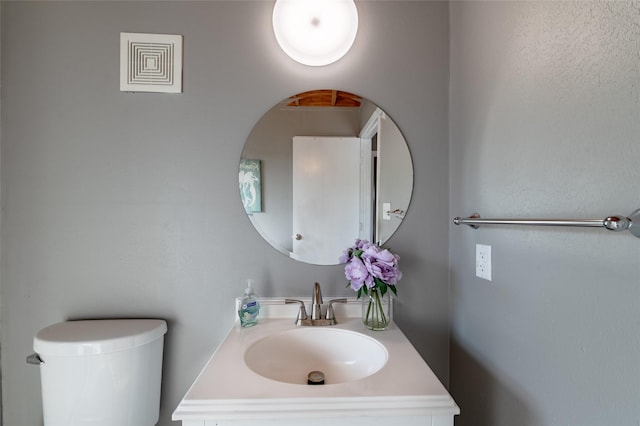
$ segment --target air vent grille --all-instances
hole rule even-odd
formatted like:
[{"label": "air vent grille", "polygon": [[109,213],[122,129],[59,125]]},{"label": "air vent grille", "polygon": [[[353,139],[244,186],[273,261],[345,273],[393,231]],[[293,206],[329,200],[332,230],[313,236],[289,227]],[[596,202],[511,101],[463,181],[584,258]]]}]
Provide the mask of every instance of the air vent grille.
[{"label": "air vent grille", "polygon": [[138,33],[121,33],[121,66],[120,91],[182,93],[182,36],[178,35],[144,34]]}]

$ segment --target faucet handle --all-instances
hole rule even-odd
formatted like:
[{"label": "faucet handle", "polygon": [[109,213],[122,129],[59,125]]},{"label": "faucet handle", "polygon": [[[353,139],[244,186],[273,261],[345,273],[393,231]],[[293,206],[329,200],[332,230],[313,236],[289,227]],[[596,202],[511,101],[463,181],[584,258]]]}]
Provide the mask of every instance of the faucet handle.
[{"label": "faucet handle", "polygon": [[347,303],[347,299],[345,298],[341,298],[339,299],[334,299],[329,301],[328,304],[326,312],[326,319],[329,320],[334,320],[335,318],[334,312],[333,309],[333,303]]},{"label": "faucet handle", "polygon": [[285,304],[299,303],[300,307],[299,308],[298,317],[296,321],[300,320],[304,320],[308,319],[305,306],[303,301],[295,299],[285,299]]}]

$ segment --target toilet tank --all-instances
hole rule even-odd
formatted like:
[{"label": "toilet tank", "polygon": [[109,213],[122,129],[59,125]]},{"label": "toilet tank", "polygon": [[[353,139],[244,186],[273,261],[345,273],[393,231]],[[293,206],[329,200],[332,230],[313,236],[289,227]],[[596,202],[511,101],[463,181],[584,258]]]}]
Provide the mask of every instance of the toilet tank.
[{"label": "toilet tank", "polygon": [[164,334],[167,330],[166,321],[157,319],[110,319],[100,320],[67,321],[49,326],[39,331],[35,337],[33,347],[40,360],[44,426],[153,426],[158,422],[159,413]]}]

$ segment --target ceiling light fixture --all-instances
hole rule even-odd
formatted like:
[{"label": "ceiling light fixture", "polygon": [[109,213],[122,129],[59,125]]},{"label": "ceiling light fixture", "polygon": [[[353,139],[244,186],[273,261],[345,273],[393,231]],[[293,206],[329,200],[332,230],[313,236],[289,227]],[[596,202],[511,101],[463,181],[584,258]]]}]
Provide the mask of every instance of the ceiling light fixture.
[{"label": "ceiling light fixture", "polygon": [[321,66],[330,64],[342,58],[351,47],[355,39],[358,27],[358,14],[354,0],[276,0],[273,12],[273,26],[276,39],[284,52],[297,62],[311,66]]}]

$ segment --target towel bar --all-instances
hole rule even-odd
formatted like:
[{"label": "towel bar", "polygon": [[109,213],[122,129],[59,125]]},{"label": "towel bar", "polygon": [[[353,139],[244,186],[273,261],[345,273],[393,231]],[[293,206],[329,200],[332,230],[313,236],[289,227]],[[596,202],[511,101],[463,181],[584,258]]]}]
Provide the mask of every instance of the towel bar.
[{"label": "towel bar", "polygon": [[619,215],[609,216],[604,219],[584,219],[580,220],[546,219],[483,219],[476,213],[469,217],[465,218],[455,217],[452,222],[457,225],[464,224],[476,229],[481,225],[519,225],[542,226],[559,226],[582,227],[597,227],[617,232],[627,230],[637,237],[640,237],[640,209],[636,209],[630,216],[621,216]]}]

